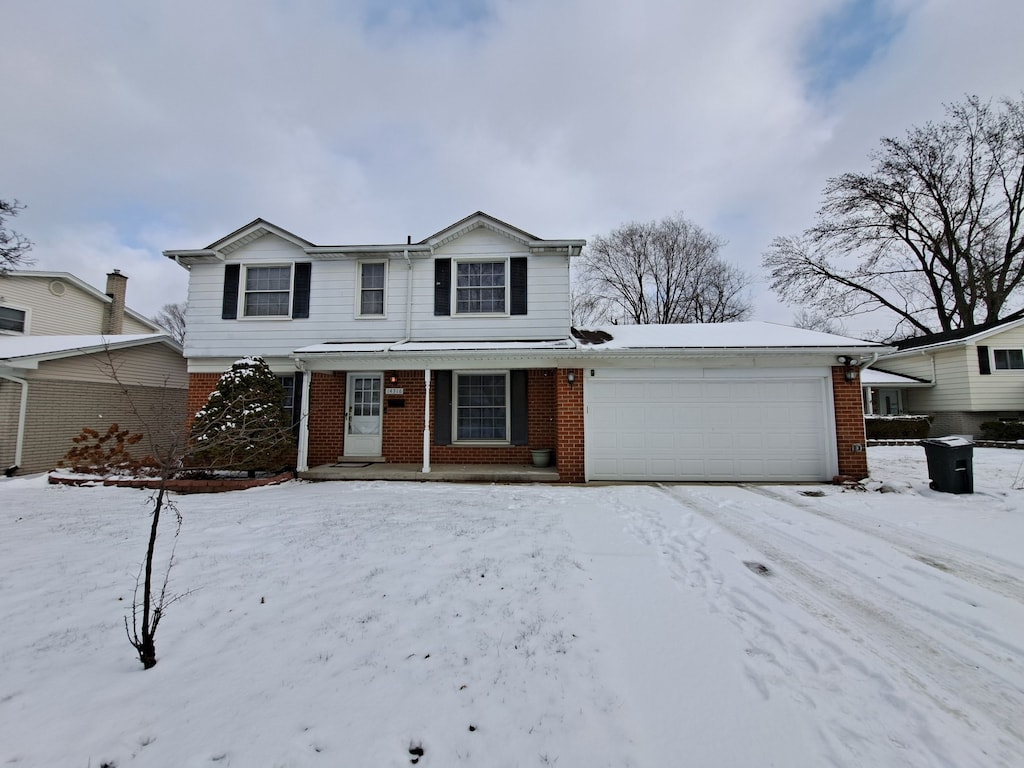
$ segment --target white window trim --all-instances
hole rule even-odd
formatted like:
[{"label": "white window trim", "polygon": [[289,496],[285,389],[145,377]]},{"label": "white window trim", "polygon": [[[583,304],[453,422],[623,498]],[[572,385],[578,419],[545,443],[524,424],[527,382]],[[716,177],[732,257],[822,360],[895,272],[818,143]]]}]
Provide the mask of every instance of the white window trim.
[{"label": "white window trim", "polygon": [[[368,259],[358,261],[356,265],[355,310],[355,317],[362,319],[386,319],[388,314],[389,259]],[[363,271],[362,273],[363,266],[369,264],[384,264],[383,313],[362,314],[362,296],[363,288],[362,281]]]},{"label": "white window trim", "polygon": [[1003,368],[997,367],[996,360],[996,352],[1021,352],[1024,357],[1024,351],[1019,347],[1000,347],[998,348],[992,347],[989,352],[991,357],[991,363],[990,370],[994,373],[1005,374],[1024,373],[1024,368]]},{"label": "white window trim", "polygon": [[[451,290],[451,316],[464,318],[509,317],[511,296],[510,289],[511,274],[509,257],[485,258],[477,256],[473,257],[452,258]],[[503,312],[458,312],[458,265],[468,263],[503,263],[505,279],[504,292],[504,304],[505,308]]]},{"label": "white window trim", "polygon": [[[478,446],[511,446],[511,372],[507,370],[455,370],[452,376],[452,441],[453,445]],[[465,375],[499,375],[504,376],[505,386],[505,440],[483,439],[460,438],[458,431],[459,406],[458,405],[459,377]]]},{"label": "white window trim", "polygon": [[[283,263],[259,263],[243,264],[240,277],[239,294],[239,305],[237,309],[237,319],[245,321],[268,321],[291,320],[291,312],[294,299],[294,288],[295,274],[294,263],[287,262]],[[247,315],[245,311],[246,307],[246,297],[251,292],[246,289],[248,270],[259,268],[289,268],[289,281],[287,311],[280,315]],[[252,293],[276,293],[280,291],[252,291]]]},{"label": "white window trim", "polygon": [[0,302],[0,306],[9,309],[24,313],[24,323],[22,331],[0,329],[0,334],[13,336],[30,335],[31,325],[31,317],[32,313],[30,307],[13,304],[6,302]]}]

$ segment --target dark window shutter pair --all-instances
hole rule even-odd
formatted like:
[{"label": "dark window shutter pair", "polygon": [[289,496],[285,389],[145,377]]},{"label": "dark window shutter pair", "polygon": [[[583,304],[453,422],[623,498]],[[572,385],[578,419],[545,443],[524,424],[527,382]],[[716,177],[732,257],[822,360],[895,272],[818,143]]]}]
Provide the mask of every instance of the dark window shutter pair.
[{"label": "dark window shutter pair", "polygon": [[303,372],[295,372],[294,379],[292,405],[292,425],[293,433],[298,436],[302,412],[302,398]]},{"label": "dark window shutter pair", "polygon": [[[311,275],[311,263],[295,263],[294,268],[294,274],[292,302],[292,318],[309,318]],[[241,264],[229,264],[225,265],[222,301],[222,319],[237,319],[241,276]]]},{"label": "dark window shutter pair", "polygon": [[[527,315],[527,257],[515,257],[510,260],[509,291],[509,307],[511,315]],[[434,316],[451,316],[451,271],[451,258],[435,259],[435,277]]]},{"label": "dark window shutter pair", "polygon": [[989,353],[989,346],[978,346],[977,349],[980,374],[986,375],[991,374],[991,369]]},{"label": "dark window shutter pair", "polygon": [[[451,371],[434,371],[434,405],[435,421],[432,441],[434,445],[449,445],[452,441],[453,375]],[[510,440],[511,445],[528,445],[528,407],[527,370],[514,370],[509,372],[510,380],[511,431]]]}]

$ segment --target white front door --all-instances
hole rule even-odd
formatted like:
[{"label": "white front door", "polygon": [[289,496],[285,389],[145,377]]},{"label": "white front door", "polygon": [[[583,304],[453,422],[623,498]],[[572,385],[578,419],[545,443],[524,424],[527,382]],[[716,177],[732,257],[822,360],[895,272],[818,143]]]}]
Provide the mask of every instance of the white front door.
[{"label": "white front door", "polygon": [[383,375],[379,373],[349,373],[347,377],[346,418],[344,449],[344,457],[366,456],[378,457],[382,454],[382,391]]}]

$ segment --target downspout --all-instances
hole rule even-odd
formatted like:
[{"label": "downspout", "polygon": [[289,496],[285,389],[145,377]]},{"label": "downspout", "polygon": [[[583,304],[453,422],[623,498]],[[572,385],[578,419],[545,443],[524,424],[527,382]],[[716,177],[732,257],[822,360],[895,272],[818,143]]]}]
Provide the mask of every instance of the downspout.
[{"label": "downspout", "polygon": [[23,449],[27,411],[28,389],[28,384],[27,380],[18,378],[7,374],[0,373],[0,377],[20,385],[21,389],[17,437],[16,437],[14,461],[12,465],[4,470],[7,477],[13,476],[16,473],[22,462]]}]

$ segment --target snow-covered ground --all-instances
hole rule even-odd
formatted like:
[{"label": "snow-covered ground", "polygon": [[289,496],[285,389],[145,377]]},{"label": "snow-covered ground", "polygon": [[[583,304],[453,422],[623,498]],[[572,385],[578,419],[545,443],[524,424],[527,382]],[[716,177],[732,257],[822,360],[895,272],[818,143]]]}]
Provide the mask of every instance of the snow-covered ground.
[{"label": "snow-covered ground", "polygon": [[1024,452],[975,449],[975,495],[956,496],[929,491],[921,447],[870,448],[871,479],[865,492],[826,486],[667,486],[558,487],[375,483],[290,484],[229,494],[177,498],[184,520],[170,590],[188,594],[170,608],[157,636],[158,665],[144,672],[123,632],[148,526],[146,491],[48,486],[42,477],[0,481],[0,765],[26,766],[491,766],[812,767],[825,766],[1022,766],[1024,754]]}]

